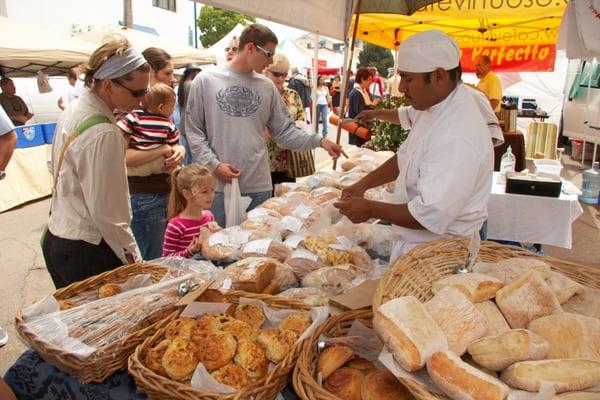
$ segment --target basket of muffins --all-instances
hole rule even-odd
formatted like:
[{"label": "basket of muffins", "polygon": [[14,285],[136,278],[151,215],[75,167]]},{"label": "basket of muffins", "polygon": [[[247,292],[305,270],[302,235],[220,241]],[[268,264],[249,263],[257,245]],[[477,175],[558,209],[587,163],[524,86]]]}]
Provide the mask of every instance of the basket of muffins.
[{"label": "basket of muffins", "polygon": [[328,400],[398,400],[413,399],[408,389],[377,360],[383,346],[372,330],[372,312],[367,310],[345,312],[330,318],[327,323],[322,325],[305,341],[297,361],[293,376],[293,386],[298,396],[305,400],[321,399]]},{"label": "basket of muffins", "polygon": [[373,300],[373,326],[376,334],[384,344],[384,351],[378,358],[418,399],[483,399],[502,400],[507,398],[544,399],[564,398],[595,399],[600,397],[600,273],[598,269],[531,253],[521,248],[489,242],[482,242],[475,265],[470,273],[454,273],[458,265],[464,262],[468,252],[468,240],[461,238],[450,238],[420,245],[394,262],[380,282]]},{"label": "basket of muffins", "polygon": [[161,399],[273,399],[286,385],[303,342],[329,315],[327,307],[312,308],[307,304],[280,297],[232,290],[222,293],[210,288],[185,308],[179,317],[147,339],[138,347],[129,359],[129,372],[134,378],[138,388],[150,398]]},{"label": "basket of muffins", "polygon": [[179,300],[178,287],[181,283],[194,281],[202,284],[201,279],[183,271],[156,264],[137,263],[117,268],[72,284],[36,302],[16,314],[16,330],[24,341],[41,355],[46,361],[83,382],[101,382],[118,370],[126,367],[128,357],[143,340],[168,324],[177,314],[176,304]]}]

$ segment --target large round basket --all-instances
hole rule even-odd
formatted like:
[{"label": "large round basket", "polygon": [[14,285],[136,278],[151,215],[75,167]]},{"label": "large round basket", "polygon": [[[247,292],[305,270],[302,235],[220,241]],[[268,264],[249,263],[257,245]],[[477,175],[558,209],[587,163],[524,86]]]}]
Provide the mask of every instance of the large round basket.
[{"label": "large round basket", "polygon": [[327,322],[320,327],[305,341],[300,352],[293,375],[293,384],[296,394],[304,400],[313,400],[317,399],[328,400],[344,400],[331,393],[320,385],[317,380],[316,364],[318,357],[317,343],[321,335],[331,338],[345,336],[350,329],[353,323],[357,319],[367,327],[372,328],[372,319],[373,315],[371,310],[361,310],[346,312],[330,318]]},{"label": "large round basket", "polygon": [[[449,238],[423,244],[416,247],[408,253],[398,258],[382,278],[376,290],[373,300],[373,310],[377,310],[380,305],[392,299],[404,296],[413,296],[423,302],[433,297],[432,284],[444,276],[454,273],[456,266],[464,263],[468,252],[468,238]],[[595,288],[600,288],[600,270],[590,267],[562,260],[552,257],[535,254],[520,247],[503,245],[493,242],[482,242],[477,258],[477,262],[495,262],[514,257],[530,257],[542,260],[549,264],[553,270],[557,271],[584,285]],[[418,399],[438,399],[443,398],[430,392],[423,386],[411,380],[401,380]]]},{"label": "large round basket", "polygon": [[[156,345],[163,338],[166,326],[148,338],[136,348],[134,353],[130,356],[128,365],[129,373],[134,377],[138,389],[146,394],[149,399],[195,399],[228,400],[248,399],[267,400],[274,399],[279,392],[284,388],[295,364],[303,342],[296,343],[291,352],[269,372],[267,376],[233,393],[227,394],[207,392],[157,374],[152,371],[144,365],[143,361],[146,351]],[[236,305],[241,297],[263,301],[270,307],[276,309],[291,309],[307,311],[311,309],[309,305],[281,297],[262,294],[257,294],[240,291],[230,291],[225,294],[225,301]]]},{"label": "large round basket", "polygon": [[[15,319],[16,329],[20,336],[29,346],[37,351],[44,360],[83,382],[101,382],[118,370],[125,368],[129,356],[142,341],[176,317],[177,313],[174,306],[173,307],[152,318],[153,323],[132,333],[118,341],[99,349],[84,360],[73,354],[48,342],[30,329],[19,311]],[[150,274],[153,282],[157,282],[168,273],[173,273],[172,269],[161,265],[142,263],[138,263],[120,267],[72,284],[56,291],[52,295],[58,300],[65,300],[79,295],[87,291],[96,290],[101,286],[107,283],[122,283],[132,276],[143,274]]]}]

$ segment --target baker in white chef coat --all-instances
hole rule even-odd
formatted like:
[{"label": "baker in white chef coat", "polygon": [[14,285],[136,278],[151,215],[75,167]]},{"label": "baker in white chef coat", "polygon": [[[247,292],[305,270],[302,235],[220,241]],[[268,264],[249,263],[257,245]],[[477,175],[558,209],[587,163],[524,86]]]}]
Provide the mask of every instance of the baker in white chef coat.
[{"label": "baker in white chef coat", "polygon": [[[487,216],[487,204],[490,194],[493,166],[493,149],[486,123],[479,110],[473,97],[460,82],[460,50],[455,41],[441,31],[429,30],[412,36],[401,44],[399,51],[400,88],[416,111],[410,113],[412,129],[408,137],[393,157],[355,184],[345,189],[335,205],[342,213],[355,223],[377,218],[394,224],[396,233],[391,261],[421,243],[451,236],[469,236],[479,229]],[[394,180],[395,184],[394,204],[364,199],[364,191]],[[378,119],[394,123],[401,123],[399,110],[371,110],[363,112],[356,117],[362,121]]]}]

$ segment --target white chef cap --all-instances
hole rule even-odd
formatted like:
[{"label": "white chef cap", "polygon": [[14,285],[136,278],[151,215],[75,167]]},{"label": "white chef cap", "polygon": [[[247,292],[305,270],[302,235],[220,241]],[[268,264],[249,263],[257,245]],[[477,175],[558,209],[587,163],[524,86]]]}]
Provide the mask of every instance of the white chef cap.
[{"label": "white chef cap", "polygon": [[457,67],[460,61],[460,50],[455,40],[450,37],[440,30],[429,30],[414,35],[402,42],[399,51],[399,60],[398,69],[403,72],[418,73],[432,72],[438,68],[442,68],[445,70],[450,70]]}]

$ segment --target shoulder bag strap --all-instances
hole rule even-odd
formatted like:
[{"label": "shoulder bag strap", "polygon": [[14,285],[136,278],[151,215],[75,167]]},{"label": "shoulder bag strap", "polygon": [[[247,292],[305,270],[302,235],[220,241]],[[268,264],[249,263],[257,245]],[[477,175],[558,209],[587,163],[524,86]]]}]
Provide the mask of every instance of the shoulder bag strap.
[{"label": "shoulder bag strap", "polygon": [[68,137],[64,144],[63,144],[55,172],[54,181],[54,190],[56,190],[59,175],[64,159],[67,150],[76,138],[85,131],[90,128],[98,124],[103,123],[108,123],[112,124],[112,121],[107,117],[103,115],[92,115],[84,120]]}]

